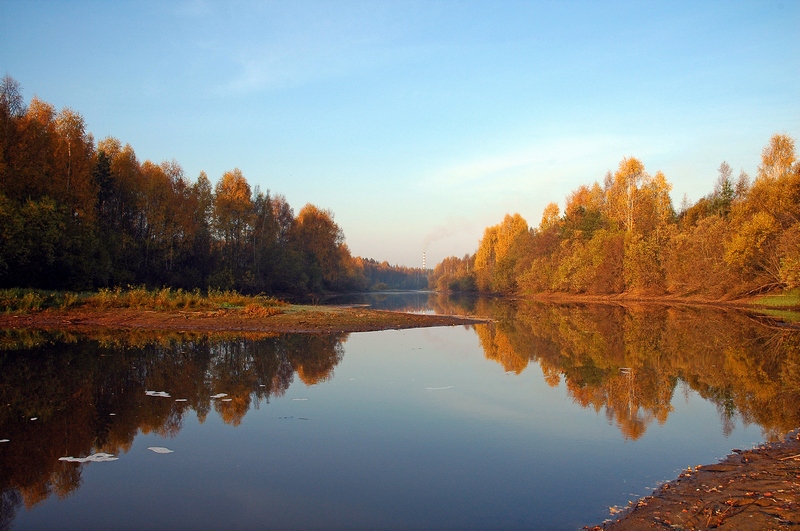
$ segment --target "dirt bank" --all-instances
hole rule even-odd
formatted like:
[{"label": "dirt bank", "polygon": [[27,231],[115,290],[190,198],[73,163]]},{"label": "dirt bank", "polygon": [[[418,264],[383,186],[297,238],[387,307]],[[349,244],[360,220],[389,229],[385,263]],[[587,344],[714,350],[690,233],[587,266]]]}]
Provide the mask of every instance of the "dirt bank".
[{"label": "dirt bank", "polygon": [[587,529],[621,531],[678,529],[683,530],[711,529],[749,531],[800,529],[800,507],[797,502],[800,497],[800,430],[795,430],[781,443],[773,443],[749,450],[737,450],[717,464],[688,469],[675,480],[662,486],[654,495],[639,499],[619,521]]},{"label": "dirt bank", "polygon": [[351,332],[441,326],[468,325],[486,321],[481,319],[457,316],[427,315],[374,310],[363,308],[319,306],[292,306],[281,307],[279,314],[266,316],[252,315],[240,309],[208,311],[161,311],[130,309],[87,309],[51,310],[19,315],[0,315],[0,328],[13,329],[67,330],[77,332],[101,329],[115,330],[161,330],[195,332],[259,332],[294,333]]},{"label": "dirt bank", "polygon": [[723,298],[712,298],[693,295],[687,296],[660,294],[634,293],[630,292],[602,295],[579,294],[556,292],[546,292],[520,297],[524,299],[544,302],[563,303],[579,302],[588,303],[619,303],[623,304],[640,303],[654,303],[676,305],[686,305],[709,306],[757,309],[769,308],[767,306],[756,304],[758,297],[736,298],[727,299]]}]

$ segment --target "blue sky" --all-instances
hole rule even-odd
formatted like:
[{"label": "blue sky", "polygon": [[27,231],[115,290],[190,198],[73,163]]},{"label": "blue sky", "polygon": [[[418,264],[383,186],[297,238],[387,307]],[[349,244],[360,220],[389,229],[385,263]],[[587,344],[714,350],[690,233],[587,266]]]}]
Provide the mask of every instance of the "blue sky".
[{"label": "blue sky", "polygon": [[353,254],[418,267],[424,250],[430,266],[447,256],[474,252],[485,227],[499,223],[506,213],[518,212],[532,225],[538,225],[546,203],[559,202],[578,186],[600,180],[626,156],[640,157],[650,174],[662,170],[673,185],[672,199],[677,207],[685,193],[692,202],[711,191],[722,160],[754,177],[761,151],[774,132],[800,136],[800,1],[705,2],[413,2],[300,2],[104,2],[0,0],[0,74],[8,73],[21,83],[26,100],[35,95],[59,108],[66,106],[80,112],[97,140],[110,135],[132,145],[141,161],[177,159],[192,181],[203,169],[215,183],[225,171],[239,167],[252,185],[284,195],[297,212],[307,201],[333,211]]}]

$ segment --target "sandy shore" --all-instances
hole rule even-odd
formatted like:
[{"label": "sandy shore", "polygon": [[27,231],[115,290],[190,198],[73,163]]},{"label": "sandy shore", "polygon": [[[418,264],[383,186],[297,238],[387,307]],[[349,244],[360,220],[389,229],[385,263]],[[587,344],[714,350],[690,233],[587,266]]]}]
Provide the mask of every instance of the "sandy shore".
[{"label": "sandy shore", "polygon": [[440,326],[469,325],[487,321],[477,318],[454,316],[415,314],[375,310],[355,307],[309,306],[290,305],[279,309],[281,313],[267,316],[252,315],[238,309],[207,311],[178,310],[162,311],[131,309],[91,309],[47,310],[40,312],[17,315],[0,315],[0,328],[11,329],[66,330],[73,332],[91,331],[99,329],[112,330],[153,330],[198,332],[341,333]]},{"label": "sandy shore", "polygon": [[683,530],[717,529],[722,530],[751,531],[800,529],[800,507],[797,502],[800,497],[800,429],[788,434],[783,442],[766,444],[754,449],[733,451],[728,457],[716,464],[687,469],[675,480],[662,486],[657,492],[634,503],[620,520],[585,529],[619,531],[676,529]]}]

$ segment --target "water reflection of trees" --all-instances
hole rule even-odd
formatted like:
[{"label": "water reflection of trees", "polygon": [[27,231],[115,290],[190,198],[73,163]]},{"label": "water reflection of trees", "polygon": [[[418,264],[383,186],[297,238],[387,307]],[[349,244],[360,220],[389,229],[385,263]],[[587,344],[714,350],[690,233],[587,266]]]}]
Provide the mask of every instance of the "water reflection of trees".
[{"label": "water reflection of trees", "polygon": [[[80,486],[82,465],[57,460],[64,456],[84,456],[98,451],[117,455],[129,451],[137,433],[152,433],[173,437],[181,429],[185,416],[193,410],[202,423],[213,407],[227,424],[238,425],[250,408],[286,392],[296,375],[307,385],[330,379],[334,368],[342,360],[344,335],[298,335],[256,339],[216,340],[201,336],[180,340],[176,337],[144,338],[129,337],[124,341],[107,337],[88,339],[60,335],[55,342],[40,333],[4,334],[0,353],[0,438],[11,439],[0,447],[0,529],[8,528],[18,508],[23,505],[29,508],[52,495],[64,498]],[[167,391],[171,398],[147,396],[146,390]],[[230,401],[215,400],[211,396],[225,392]],[[33,345],[37,348],[25,349],[21,345]]]},{"label": "water reflection of trees", "polygon": [[653,421],[663,424],[672,410],[671,404],[678,382],[683,383],[717,406],[725,433],[731,431],[737,414],[744,424],[758,423],[767,439],[774,440],[800,424],[800,332],[774,326],[736,310],[657,305],[547,304],[503,299],[469,298],[454,301],[439,295],[432,295],[430,305],[444,313],[466,313],[494,319],[494,324],[475,327],[486,357],[499,363],[508,371],[520,373],[533,361],[539,365],[547,382],[555,387],[563,379],[570,395],[576,403],[605,413],[629,440],[639,438]]}]

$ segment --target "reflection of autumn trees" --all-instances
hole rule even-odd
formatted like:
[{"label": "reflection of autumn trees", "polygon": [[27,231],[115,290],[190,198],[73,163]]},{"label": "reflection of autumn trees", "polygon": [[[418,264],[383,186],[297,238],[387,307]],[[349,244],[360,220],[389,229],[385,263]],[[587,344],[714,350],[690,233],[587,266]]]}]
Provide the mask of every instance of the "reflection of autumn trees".
[{"label": "reflection of autumn trees", "polygon": [[[342,358],[344,336],[322,335],[293,336],[259,339],[216,340],[198,336],[182,341],[172,338],[143,342],[132,336],[132,341],[123,343],[106,338],[74,340],[66,343],[38,342],[35,349],[0,350],[0,435],[11,440],[0,449],[0,506],[4,519],[21,504],[30,507],[52,495],[65,497],[80,486],[82,465],[59,461],[62,456],[84,456],[101,451],[117,455],[128,452],[137,433],[153,433],[169,437],[179,433],[186,415],[194,411],[201,423],[213,407],[227,424],[238,425],[252,405],[284,394],[297,374],[306,385],[326,381]],[[148,391],[167,391],[171,398],[147,396]],[[230,401],[210,398],[218,393],[226,393]]]},{"label": "reflection of autumn trees", "polygon": [[[563,379],[570,395],[577,404],[604,412],[620,429],[626,438],[637,439],[653,421],[664,423],[671,411],[671,402],[678,382],[682,381],[706,399],[717,405],[725,430],[730,430],[733,418],[737,413],[743,422],[759,424],[768,440],[800,425],[800,333],[770,326],[738,311],[650,305],[597,305],[581,304],[561,305],[473,297],[448,306],[448,313],[468,313],[494,319],[494,324],[477,326],[476,330],[487,358],[498,362],[508,371],[520,373],[532,362],[538,363],[547,382],[556,386]],[[447,298],[433,295],[430,302],[445,310]]]}]

